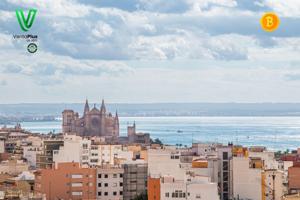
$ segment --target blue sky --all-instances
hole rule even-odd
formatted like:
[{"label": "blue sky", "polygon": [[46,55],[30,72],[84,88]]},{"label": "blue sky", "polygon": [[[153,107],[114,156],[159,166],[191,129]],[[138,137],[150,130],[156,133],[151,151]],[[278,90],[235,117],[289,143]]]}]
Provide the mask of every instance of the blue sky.
[{"label": "blue sky", "polygon": [[[0,103],[41,102],[83,102],[86,97],[94,102],[104,98],[109,102],[247,102],[300,102],[300,0],[294,0],[128,0],[0,0]],[[26,52],[26,43],[14,40],[12,34],[22,34],[14,12],[19,8],[38,8],[37,17],[29,33],[39,35],[38,52],[31,55]],[[278,30],[272,33],[267,33],[261,30],[259,20],[265,11],[274,11],[281,17],[281,24]]]}]

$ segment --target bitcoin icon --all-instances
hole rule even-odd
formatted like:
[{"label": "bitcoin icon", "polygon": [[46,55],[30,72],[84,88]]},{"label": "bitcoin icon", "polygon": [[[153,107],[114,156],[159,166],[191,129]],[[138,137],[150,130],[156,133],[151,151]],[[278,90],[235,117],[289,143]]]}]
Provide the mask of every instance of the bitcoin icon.
[{"label": "bitcoin icon", "polygon": [[262,29],[268,32],[270,32],[274,31],[279,27],[280,21],[279,17],[274,13],[270,12],[264,14],[260,21]]}]

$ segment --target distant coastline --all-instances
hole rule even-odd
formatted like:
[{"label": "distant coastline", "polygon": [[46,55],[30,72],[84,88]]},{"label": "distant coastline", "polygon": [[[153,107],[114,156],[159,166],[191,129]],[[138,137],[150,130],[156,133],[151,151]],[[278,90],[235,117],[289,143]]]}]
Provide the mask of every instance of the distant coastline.
[{"label": "distant coastline", "polygon": [[[118,111],[119,116],[126,117],[146,117],[191,116],[241,116],[268,116],[266,117],[275,116],[300,116],[300,103],[147,103],[131,104],[119,103],[117,104],[107,104],[108,109],[112,111]],[[18,122],[52,121],[55,121],[61,117],[61,112],[65,109],[73,109],[81,114],[83,105],[82,103],[22,103],[18,104],[0,104],[0,124],[8,124]]]}]

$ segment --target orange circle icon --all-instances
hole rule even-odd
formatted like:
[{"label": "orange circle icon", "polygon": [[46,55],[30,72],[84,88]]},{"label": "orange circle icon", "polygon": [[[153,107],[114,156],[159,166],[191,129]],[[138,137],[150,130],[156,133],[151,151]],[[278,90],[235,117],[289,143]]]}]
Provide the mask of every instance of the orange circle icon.
[{"label": "orange circle icon", "polygon": [[262,29],[268,32],[272,32],[276,30],[279,27],[280,21],[279,17],[274,13],[272,12],[267,12],[269,13],[265,13],[262,17],[260,21]]}]

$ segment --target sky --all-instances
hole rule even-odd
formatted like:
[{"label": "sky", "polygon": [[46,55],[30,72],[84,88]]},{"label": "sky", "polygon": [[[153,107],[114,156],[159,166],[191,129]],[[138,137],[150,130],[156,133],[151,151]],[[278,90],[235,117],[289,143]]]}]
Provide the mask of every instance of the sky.
[{"label": "sky", "polygon": [[[300,102],[300,0],[150,0],[0,0],[0,103],[39,103],[84,102],[87,97],[91,102],[100,102],[103,97],[110,103],[194,102]],[[32,7],[38,10],[36,18],[28,33],[38,35],[38,52],[33,54],[26,52],[27,42],[14,39],[12,35],[23,34],[17,21],[15,10],[21,8],[27,11]],[[276,32],[269,33],[262,30],[259,22],[262,15],[269,11],[276,12],[282,21]]]}]

